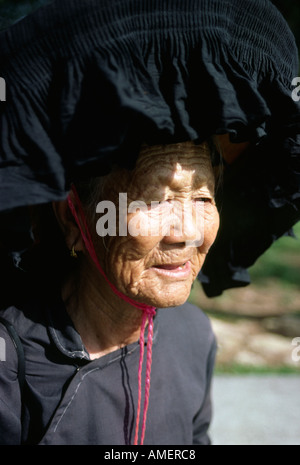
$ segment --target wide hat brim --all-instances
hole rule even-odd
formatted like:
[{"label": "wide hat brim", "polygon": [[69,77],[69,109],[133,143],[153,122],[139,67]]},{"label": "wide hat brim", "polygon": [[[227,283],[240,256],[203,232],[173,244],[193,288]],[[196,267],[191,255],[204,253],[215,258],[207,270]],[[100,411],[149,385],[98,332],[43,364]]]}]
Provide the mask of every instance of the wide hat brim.
[{"label": "wide hat brim", "polygon": [[[298,73],[297,50],[294,39],[285,21],[269,0],[222,1],[218,0],[155,0],[151,2],[138,0],[88,0],[60,0],[40,9],[0,35],[0,75],[6,82],[6,102],[0,102],[0,200],[2,244],[14,251],[26,248],[31,239],[30,225],[26,218],[26,207],[66,198],[71,182],[84,177],[107,174],[115,163],[130,168],[134,165],[141,143],[171,143],[192,140],[202,142],[216,135],[228,135],[227,146],[221,143],[225,178],[218,192],[221,225],[217,241],[209,253],[200,276],[207,294],[213,296],[228,288],[243,285],[249,282],[247,270],[268,247],[300,220],[300,104],[292,99],[292,81]],[[247,142],[247,149],[234,161],[228,146]]]}]

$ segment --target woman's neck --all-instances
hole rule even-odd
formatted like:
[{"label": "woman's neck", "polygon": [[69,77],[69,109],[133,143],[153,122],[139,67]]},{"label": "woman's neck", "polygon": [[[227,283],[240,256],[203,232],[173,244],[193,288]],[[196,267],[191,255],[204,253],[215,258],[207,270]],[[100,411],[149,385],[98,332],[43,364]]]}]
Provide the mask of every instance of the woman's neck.
[{"label": "woman's neck", "polygon": [[76,275],[73,275],[64,282],[62,289],[62,296],[66,306],[67,311],[82,339],[84,345],[89,354],[91,359],[95,359],[114,351],[131,343],[138,341],[142,319],[142,311],[125,302],[115,295],[108,285],[99,273],[94,273],[88,270],[83,270]]}]

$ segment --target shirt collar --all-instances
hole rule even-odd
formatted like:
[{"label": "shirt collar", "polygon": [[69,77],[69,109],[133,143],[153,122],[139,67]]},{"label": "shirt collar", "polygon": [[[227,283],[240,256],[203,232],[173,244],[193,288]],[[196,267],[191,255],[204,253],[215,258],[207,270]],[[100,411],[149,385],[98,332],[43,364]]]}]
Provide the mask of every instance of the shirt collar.
[{"label": "shirt collar", "polygon": [[[80,335],[75,328],[71,319],[66,310],[65,304],[60,296],[60,292],[54,302],[50,303],[47,307],[47,313],[48,325],[51,338],[58,350],[66,356],[73,359],[78,359],[90,361],[89,355],[84,345]],[[155,343],[158,332],[158,309],[157,314],[154,318],[154,324],[153,343]],[[138,346],[139,342],[128,345],[128,349],[132,350],[134,346]],[[145,345],[147,345],[147,339],[148,333],[146,327],[145,338]]]},{"label": "shirt collar", "polygon": [[65,305],[61,297],[59,295],[55,302],[48,306],[47,313],[50,335],[57,348],[65,355],[74,359],[76,358],[89,360],[89,355],[84,346],[80,335],[76,330],[71,319],[66,310]]}]

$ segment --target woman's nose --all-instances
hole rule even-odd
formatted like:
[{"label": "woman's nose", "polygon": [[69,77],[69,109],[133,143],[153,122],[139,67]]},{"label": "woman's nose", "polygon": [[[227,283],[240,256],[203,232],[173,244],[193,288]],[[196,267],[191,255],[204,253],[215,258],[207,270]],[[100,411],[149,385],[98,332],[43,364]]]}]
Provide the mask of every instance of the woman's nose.
[{"label": "woman's nose", "polygon": [[199,247],[203,244],[204,238],[204,202],[187,201],[183,203],[179,202],[175,202],[171,212],[165,220],[164,242],[170,244],[181,243],[188,247]]}]

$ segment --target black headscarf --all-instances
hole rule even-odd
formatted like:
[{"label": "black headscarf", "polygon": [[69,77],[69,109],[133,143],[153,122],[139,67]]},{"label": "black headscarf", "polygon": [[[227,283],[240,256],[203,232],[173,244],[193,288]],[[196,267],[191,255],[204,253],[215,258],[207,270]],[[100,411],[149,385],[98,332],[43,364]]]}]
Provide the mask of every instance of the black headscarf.
[{"label": "black headscarf", "polygon": [[134,166],[141,142],[166,144],[194,140],[199,144],[215,135],[229,134],[232,143],[250,142],[249,149],[232,164],[225,159],[223,185],[218,192],[218,203],[221,215],[221,226],[217,240],[210,252],[200,276],[207,294],[211,296],[220,294],[224,289],[249,283],[247,268],[279,237],[288,231],[300,218],[300,104],[292,99],[292,80],[299,74],[297,51],[294,38],[282,16],[269,0],[56,0],[0,34],[0,76],[5,79],[7,91],[6,102],[0,102],[0,211],[6,212],[1,221],[2,236],[11,239],[12,227],[19,240],[1,240],[12,250],[25,250],[31,240],[30,227],[25,219],[28,205],[36,205],[66,198],[71,182],[85,177],[106,174],[114,163],[130,168]]}]

